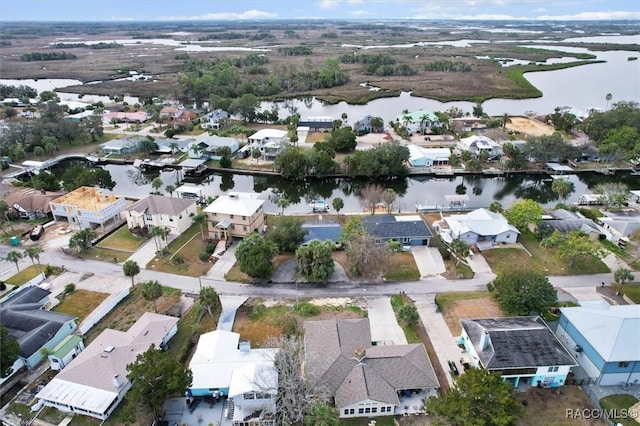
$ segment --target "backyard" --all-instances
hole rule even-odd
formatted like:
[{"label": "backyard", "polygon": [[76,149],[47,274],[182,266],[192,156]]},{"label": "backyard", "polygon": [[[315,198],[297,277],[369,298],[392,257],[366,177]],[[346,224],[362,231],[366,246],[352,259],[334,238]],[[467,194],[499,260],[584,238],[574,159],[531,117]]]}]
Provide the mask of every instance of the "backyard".
[{"label": "backyard", "polygon": [[199,258],[199,253],[205,251],[207,244],[201,238],[199,225],[193,225],[168,245],[168,254],[162,257],[157,256],[146,265],[146,268],[162,272],[195,277],[199,277],[206,274],[213,264],[207,262],[202,262]]},{"label": "backyard", "polygon": [[78,324],[83,320],[109,296],[110,294],[80,289],[66,296],[53,310],[54,311],[64,313],[70,315],[75,316]]},{"label": "backyard", "polygon": [[593,256],[578,257],[570,267],[568,262],[560,257],[555,249],[551,248],[546,250],[541,247],[538,241],[532,233],[525,231],[518,238],[518,242],[525,248],[510,247],[489,249],[482,252],[494,273],[499,274],[506,270],[512,269],[516,265],[523,269],[534,270],[547,275],[587,275],[610,272],[609,268],[599,259]]},{"label": "backyard", "polygon": [[573,417],[569,415],[570,412],[591,413],[594,408],[592,403],[588,397],[579,386],[565,386],[557,390],[555,389],[531,388],[525,393],[517,393],[516,398],[521,401],[526,401],[526,406],[523,402],[524,416],[518,423],[519,426],[535,426],[542,425],[565,426],[605,426],[608,424],[598,418],[585,418],[588,416],[577,417],[579,414]]},{"label": "backyard", "polygon": [[638,412],[634,410],[633,413],[628,410],[635,405],[639,401],[634,396],[625,394],[616,394],[605,397],[600,400],[600,404],[601,408],[607,411],[608,414],[610,412],[615,415],[610,420],[615,420],[617,424],[620,424],[624,426],[638,426]]},{"label": "backyard", "polygon": [[441,293],[436,296],[436,303],[440,310],[453,336],[459,336],[461,332],[460,320],[465,319],[504,317],[504,314],[496,301],[488,291],[477,291],[475,292],[459,292]]}]

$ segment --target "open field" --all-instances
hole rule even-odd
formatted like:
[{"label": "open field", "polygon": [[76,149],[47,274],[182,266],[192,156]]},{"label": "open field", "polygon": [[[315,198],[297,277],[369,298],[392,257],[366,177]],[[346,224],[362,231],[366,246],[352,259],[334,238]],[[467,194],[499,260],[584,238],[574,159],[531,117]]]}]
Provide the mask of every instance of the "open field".
[{"label": "open field", "polygon": [[514,116],[509,118],[511,121],[506,124],[506,129],[509,130],[514,131],[535,137],[549,135],[553,134],[555,131],[554,127],[537,120],[526,117]]},{"label": "open field", "polygon": [[[617,394],[615,395],[611,395],[600,400],[600,405],[604,410],[611,411],[615,413],[619,413],[619,417],[610,419],[613,421],[624,426],[638,426],[637,418],[630,418],[630,416],[623,416],[623,410],[628,410],[635,405],[638,401],[634,396],[625,394]],[[634,417],[638,416],[637,410]]]},{"label": "open field", "polygon": [[504,314],[498,304],[488,291],[484,292],[441,293],[436,296],[436,302],[442,312],[442,314],[453,336],[458,336],[461,332],[460,320],[465,319],[490,318],[504,317]]}]

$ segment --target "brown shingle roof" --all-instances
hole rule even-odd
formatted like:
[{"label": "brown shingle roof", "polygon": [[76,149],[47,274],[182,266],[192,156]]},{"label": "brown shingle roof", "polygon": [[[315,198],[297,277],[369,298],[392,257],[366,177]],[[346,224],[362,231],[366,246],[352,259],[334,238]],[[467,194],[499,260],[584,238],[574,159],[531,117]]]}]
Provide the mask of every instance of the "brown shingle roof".
[{"label": "brown shingle roof", "polygon": [[28,190],[26,191],[9,194],[5,200],[10,207],[12,207],[16,204],[27,212],[32,212],[41,211],[45,214],[51,213],[49,202],[59,197],[65,193],[63,192],[49,192],[43,193],[39,191]]}]

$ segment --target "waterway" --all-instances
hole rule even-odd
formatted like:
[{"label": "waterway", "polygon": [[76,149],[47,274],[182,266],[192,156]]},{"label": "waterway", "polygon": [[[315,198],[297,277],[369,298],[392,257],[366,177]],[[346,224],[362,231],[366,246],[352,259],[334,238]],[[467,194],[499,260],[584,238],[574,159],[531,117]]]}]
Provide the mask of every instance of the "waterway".
[{"label": "waterway", "polygon": [[[506,177],[490,177],[482,175],[470,175],[442,178],[421,176],[377,183],[394,190],[399,196],[394,211],[406,212],[415,211],[416,204],[445,206],[445,195],[464,194],[469,196],[468,207],[487,207],[492,201],[496,200],[507,206],[516,199],[525,198],[533,199],[547,207],[553,207],[559,200],[551,190],[551,181],[548,175],[517,174]],[[309,203],[316,199],[325,199],[329,204],[334,197],[343,198],[345,206],[342,212],[363,212],[358,195],[364,186],[375,182],[364,179],[312,179],[302,182],[293,182],[274,176],[256,176],[227,173],[213,173],[197,179],[192,179],[187,182],[200,186],[205,197],[225,194],[230,191],[259,193],[259,197],[266,200],[265,211],[274,213],[279,211],[277,199],[284,195],[292,203],[284,212],[291,214],[311,213]],[[163,189],[169,184],[177,186],[177,172],[173,170],[157,171],[147,174],[132,166],[115,165],[101,166],[109,170],[116,185],[111,192],[134,197],[144,197],[152,191],[151,182],[156,176],[164,182]],[[567,203],[577,202],[580,195],[591,192],[598,183],[619,182],[627,184],[630,189],[640,189],[640,177],[620,172],[614,175],[604,175],[597,173],[584,173],[567,177],[574,184],[575,190],[567,199]],[[60,173],[73,161],[79,161],[86,166],[83,160],[62,161],[53,172]]]}]

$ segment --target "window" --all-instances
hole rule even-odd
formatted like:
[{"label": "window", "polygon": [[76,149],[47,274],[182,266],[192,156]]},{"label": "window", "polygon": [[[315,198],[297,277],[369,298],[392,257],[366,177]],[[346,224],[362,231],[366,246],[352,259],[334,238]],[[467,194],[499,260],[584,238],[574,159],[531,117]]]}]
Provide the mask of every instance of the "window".
[{"label": "window", "polygon": [[403,237],[402,240],[403,244],[407,244],[411,242],[411,238],[409,237]]},{"label": "window", "polygon": [[246,221],[246,216],[242,216],[242,220],[245,221]]},{"label": "window", "polygon": [[371,412],[371,409],[368,407],[365,408],[365,413],[367,413],[367,414]]},{"label": "window", "polygon": [[232,215],[229,215],[230,219],[234,219],[234,215],[230,214]]},{"label": "window", "polygon": [[154,220],[153,219],[153,216],[150,214],[146,214],[145,216],[145,220],[150,221]]},{"label": "window", "polygon": [[349,409],[345,409],[344,411],[344,415],[348,415],[349,413]]},{"label": "window", "polygon": [[247,226],[243,226],[243,231],[247,232],[245,231],[247,231]]},{"label": "window", "polygon": [[548,369],[548,372],[557,372],[559,369],[559,367],[557,366],[553,367],[549,367]]},{"label": "window", "polygon": [[377,413],[377,409],[378,408],[374,407],[371,409],[371,413]]},{"label": "window", "polygon": [[172,216],[169,216],[169,221],[171,222],[175,221],[174,220]]},{"label": "window", "polygon": [[349,409],[349,414],[351,415],[355,414],[355,409],[351,408],[353,409]]},{"label": "window", "polygon": [[359,408],[358,411],[359,414],[363,414],[364,412],[364,408]]},{"label": "window", "polygon": [[625,362],[619,362],[618,364],[618,368],[627,368],[629,366],[629,362],[627,361],[623,361]]}]

